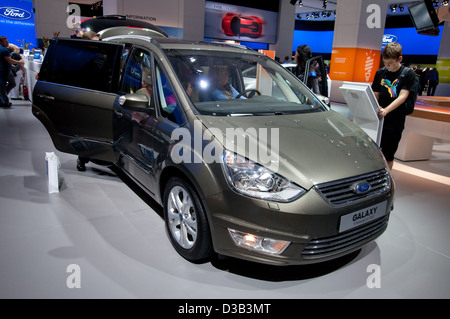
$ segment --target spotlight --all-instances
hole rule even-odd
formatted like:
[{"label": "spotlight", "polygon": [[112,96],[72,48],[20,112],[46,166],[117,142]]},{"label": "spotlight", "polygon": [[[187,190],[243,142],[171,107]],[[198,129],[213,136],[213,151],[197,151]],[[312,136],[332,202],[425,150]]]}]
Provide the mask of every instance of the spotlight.
[{"label": "spotlight", "polygon": [[293,5],[295,5],[297,1],[298,0],[290,0],[290,3]]},{"label": "spotlight", "polygon": [[303,5],[302,0],[300,0],[298,5],[300,6],[298,7],[302,7]]}]

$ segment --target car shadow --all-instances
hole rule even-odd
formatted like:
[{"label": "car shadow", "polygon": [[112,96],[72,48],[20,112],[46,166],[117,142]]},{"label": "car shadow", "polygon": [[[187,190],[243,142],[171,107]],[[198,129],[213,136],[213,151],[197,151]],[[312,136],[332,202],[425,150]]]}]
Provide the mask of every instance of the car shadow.
[{"label": "car shadow", "polygon": [[[296,281],[312,279],[332,273],[339,269],[349,265],[369,254],[377,247],[375,243],[370,243],[362,248],[343,256],[327,261],[316,263],[301,265],[294,265],[280,266],[258,263],[221,255],[215,253],[209,260],[198,263],[209,263],[216,269],[236,275],[253,279],[274,282]],[[120,179],[141,199],[164,220],[163,208],[146,192],[138,185],[125,173],[113,165],[108,167]]]},{"label": "car shadow", "polygon": [[361,252],[361,248],[347,255],[328,261],[318,263],[302,265],[278,266],[257,263],[224,256],[216,256],[211,260],[211,264],[218,269],[237,275],[259,280],[275,282],[293,281],[306,280],[322,276],[333,272],[355,261]]},{"label": "car shadow", "polygon": [[162,206],[160,205],[146,192],[121,170],[112,164],[109,168],[112,171],[144,202],[152,209],[164,220],[164,215]]}]

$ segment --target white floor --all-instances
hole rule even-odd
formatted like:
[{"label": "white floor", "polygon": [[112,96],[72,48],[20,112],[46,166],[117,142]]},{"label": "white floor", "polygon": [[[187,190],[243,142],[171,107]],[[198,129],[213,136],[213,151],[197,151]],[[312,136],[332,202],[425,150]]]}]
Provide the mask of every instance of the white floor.
[{"label": "white floor", "polygon": [[[220,260],[202,264],[193,264],[186,261],[173,250],[166,236],[160,209],[127,180],[107,168],[89,163],[87,171],[82,173],[76,170],[76,157],[56,151],[45,129],[39,121],[32,116],[29,102],[15,101],[12,109],[0,109],[0,298],[182,298],[267,299],[328,298],[450,298],[450,145],[441,141],[435,148],[432,160],[423,162],[395,162],[394,173],[397,187],[395,209],[386,232],[378,239],[364,248],[357,254],[335,261],[313,266],[272,267],[231,259]],[[47,186],[45,152],[54,151],[60,157],[64,186],[60,193],[48,195]]]}]

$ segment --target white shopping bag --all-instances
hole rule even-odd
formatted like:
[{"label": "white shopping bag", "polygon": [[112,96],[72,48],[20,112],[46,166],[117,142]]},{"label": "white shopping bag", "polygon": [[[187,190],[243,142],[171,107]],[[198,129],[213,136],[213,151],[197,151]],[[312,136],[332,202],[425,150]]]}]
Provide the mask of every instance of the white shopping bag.
[{"label": "white shopping bag", "polygon": [[59,174],[60,162],[58,156],[53,152],[46,152],[45,158],[47,162],[47,169],[48,189],[49,193],[58,193],[60,188],[59,185]]}]

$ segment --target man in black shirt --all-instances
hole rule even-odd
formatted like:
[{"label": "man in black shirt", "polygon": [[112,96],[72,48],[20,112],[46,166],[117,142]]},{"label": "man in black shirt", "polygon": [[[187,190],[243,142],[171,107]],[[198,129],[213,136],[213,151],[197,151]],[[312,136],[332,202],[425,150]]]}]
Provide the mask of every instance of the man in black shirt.
[{"label": "man in black shirt", "polygon": [[411,91],[415,84],[415,79],[416,75],[412,69],[408,69],[403,73],[405,67],[401,64],[403,58],[401,45],[397,43],[388,43],[383,51],[382,56],[383,62],[385,66],[376,72],[372,87],[380,105],[379,116],[384,118],[383,130],[381,140],[381,149],[391,170],[393,166],[394,155],[397,150],[401,137],[404,126],[406,116],[405,103]]},{"label": "man in black shirt", "polygon": [[[11,64],[19,64],[24,65],[24,60],[17,61],[11,58],[10,53],[8,49],[9,44],[8,40],[5,36],[1,36],[0,39],[0,107],[10,107],[11,103],[9,102],[8,93],[8,76],[12,74],[11,68]],[[11,78],[14,80],[14,77]]]}]

